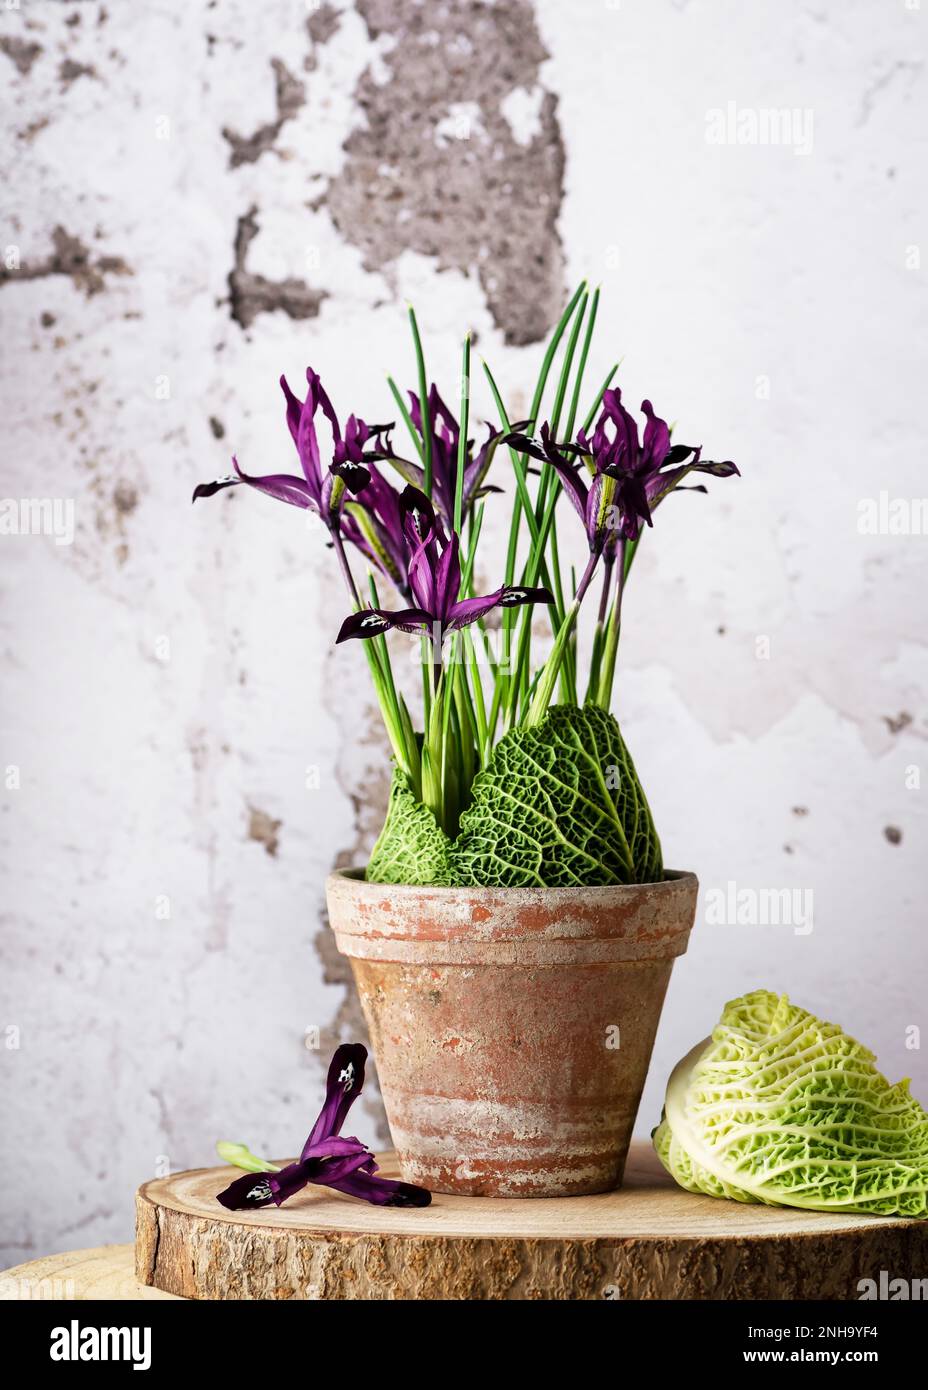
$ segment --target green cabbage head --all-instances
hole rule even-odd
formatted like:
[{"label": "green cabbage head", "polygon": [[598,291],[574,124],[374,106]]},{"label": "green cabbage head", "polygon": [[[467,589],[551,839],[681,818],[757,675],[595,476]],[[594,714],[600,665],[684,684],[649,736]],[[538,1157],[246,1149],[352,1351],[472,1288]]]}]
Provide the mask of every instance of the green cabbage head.
[{"label": "green cabbage head", "polygon": [[669,1080],[662,1120],[652,1138],[665,1169],[689,1191],[736,1200],[827,1211],[928,1218],[928,1114],[910,1094],[908,1079],[891,1086],[876,1068],[874,1055],[840,1029],[789,1003],[787,996],[759,990],[728,1003],[710,1039],[701,1042],[677,1065]]}]

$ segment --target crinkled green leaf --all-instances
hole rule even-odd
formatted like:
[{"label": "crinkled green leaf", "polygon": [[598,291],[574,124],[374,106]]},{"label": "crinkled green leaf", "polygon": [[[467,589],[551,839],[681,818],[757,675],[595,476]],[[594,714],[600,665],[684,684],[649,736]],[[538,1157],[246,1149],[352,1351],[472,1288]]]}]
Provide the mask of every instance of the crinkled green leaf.
[{"label": "crinkled green leaf", "polygon": [[615,719],[598,706],[553,706],[539,725],[514,729],[499,741],[485,770],[473,782],[471,804],[461,817],[460,830],[452,848],[453,882],[461,886],[595,886],[660,880],[663,874],[660,845],[647,803]]},{"label": "crinkled green leaf", "polygon": [[365,878],[372,882],[418,886],[432,885],[449,886],[453,883],[450,855],[451,843],[436,821],[432,811],[415,797],[403,772],[395,766],[391,784],[386,820],[372,852]]},{"label": "crinkled green leaf", "polygon": [[928,1218],[928,1114],[910,1094],[908,1079],[891,1086],[876,1068],[874,1055],[835,1025],[824,1022],[775,993],[759,990],[727,1004],[713,1035],[680,1062],[669,1080],[662,1122],[653,1135],[658,1156],[676,1181],[691,1191],[742,1201],[832,1211]]}]

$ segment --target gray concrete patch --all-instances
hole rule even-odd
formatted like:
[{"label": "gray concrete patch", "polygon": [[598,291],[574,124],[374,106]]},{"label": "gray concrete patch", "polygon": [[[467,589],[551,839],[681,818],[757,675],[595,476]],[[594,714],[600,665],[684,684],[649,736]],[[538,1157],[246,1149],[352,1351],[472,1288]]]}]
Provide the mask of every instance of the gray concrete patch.
[{"label": "gray concrete patch", "polygon": [[361,76],[356,95],[365,119],[345,141],[346,164],[329,188],[326,204],[339,231],[362,249],[366,268],[387,270],[406,249],[435,258],[440,268],[477,274],[495,320],[509,344],[522,345],[542,340],[556,318],[564,295],[564,263],[557,225],[563,193],[564,153],[554,94],[542,91],[532,138],[519,141],[502,107],[511,94],[537,87],[540,66],[548,55],[538,32],[532,6],[524,0],[502,0],[496,4],[422,6],[413,0],[357,0],[371,38],[389,38],[394,43],[382,60],[389,79],[384,83],[369,69]]}]

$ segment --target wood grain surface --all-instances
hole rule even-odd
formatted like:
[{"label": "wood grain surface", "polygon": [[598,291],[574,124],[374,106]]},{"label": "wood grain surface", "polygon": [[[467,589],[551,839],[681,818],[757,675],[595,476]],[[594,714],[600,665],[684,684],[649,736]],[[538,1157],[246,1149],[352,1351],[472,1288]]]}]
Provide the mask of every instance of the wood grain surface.
[{"label": "wood grain surface", "polygon": [[48,1256],[25,1263],[0,1273],[0,1300],[55,1300],[59,1299],[123,1301],[144,1300],[174,1300],[175,1296],[159,1289],[139,1282],[135,1272],[134,1246],[130,1244],[111,1245]]},{"label": "wood grain surface", "polygon": [[[672,1183],[646,1142],[632,1146],[623,1188],[598,1196],[528,1200],[435,1195],[429,1209],[376,1208],[320,1187],[309,1187],[281,1207],[231,1214],[215,1198],[235,1174],[229,1167],[192,1170],[144,1184],[137,1196],[136,1274],[140,1282],[180,1296],[204,1299],[743,1299],[770,1298],[857,1299],[857,1281],[886,1269],[892,1277],[914,1277],[928,1266],[928,1223],[747,1205],[689,1194]],[[379,1157],[384,1175],[398,1175],[392,1154]]]}]

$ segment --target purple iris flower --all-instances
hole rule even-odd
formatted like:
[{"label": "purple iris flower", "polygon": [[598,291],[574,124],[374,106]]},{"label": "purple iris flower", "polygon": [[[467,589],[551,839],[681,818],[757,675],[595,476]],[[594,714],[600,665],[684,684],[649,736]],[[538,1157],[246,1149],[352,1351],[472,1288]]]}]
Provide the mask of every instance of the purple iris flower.
[{"label": "purple iris flower", "polygon": [[[431,433],[432,494],[439,511],[449,528],[453,522],[460,429],[459,423],[441,397],[436,385],[431,385],[428,398]],[[482,447],[474,455],[474,441],[467,440],[463,487],[463,514],[464,518],[475,501],[490,492],[499,492],[500,488],[485,484],[485,479],[501,437],[501,432],[488,425],[488,436]],[[424,487],[424,472],[420,466],[397,456],[390,456],[390,460],[406,482],[421,492]],[[421,436],[424,432],[420,399],[415,392],[410,391],[410,418]]]},{"label": "purple iris flower", "polygon": [[323,1185],[378,1205],[424,1207],[431,1203],[431,1192],[414,1185],[378,1177],[375,1158],[357,1138],[341,1137],[340,1132],[348,1111],[362,1089],[367,1051],[362,1044],[344,1044],[337,1048],[329,1067],[325,1102],[304,1146],[299,1160],[277,1171],[247,1172],[218,1195],[218,1201],[229,1210],[259,1209],[272,1203],[279,1205],[309,1184]]},{"label": "purple iris flower", "polygon": [[[193,500],[214,495],[221,490],[244,483],[273,498],[315,512],[331,530],[340,530],[346,490],[353,495],[361,492],[370,482],[369,461],[384,456],[379,438],[387,426],[370,426],[352,414],[347,421],[343,436],[334,408],[317,374],[309,367],[306,372],[308,387],[305,401],[299,402],[283,376],[279,380],[285,396],[287,422],[299,456],[303,476],[284,474],[253,476],[246,474],[233,457],[234,473],[210,483],[198,485],[193,492]],[[331,463],[323,470],[315,418],[320,409],[329,422],[333,440]],[[348,539],[356,539],[349,527]]]},{"label": "purple iris flower", "polygon": [[619,508],[621,535],[628,540],[637,540],[642,520],[652,526],[651,510],[670,492],[676,489],[691,471],[726,477],[740,473],[733,462],[700,461],[701,446],[672,445],[669,428],[664,420],[656,416],[650,400],[643,400],[641,407],[647,421],[640,443],[636,421],[621,404],[621,390],[615,389],[604,392],[602,412],[590,441],[581,430],[577,438],[579,449],[597,475],[604,475],[616,481],[614,504]]},{"label": "purple iris flower", "polygon": [[610,541],[614,542],[615,532],[610,536],[608,508],[616,485],[608,482],[603,474],[596,472],[588,485],[576,460],[581,451],[579,445],[557,444],[551,437],[548,423],[543,423],[538,441],[517,431],[508,434],[503,441],[518,451],[551,465],[556,471],[567,495],[584,525],[592,555],[599,555]]},{"label": "purple iris flower", "polygon": [[424,494],[408,485],[400,499],[404,533],[409,547],[408,573],[410,589],[415,606],[395,612],[371,607],[354,612],[344,621],[337,638],[337,644],[349,638],[370,638],[390,629],[432,634],[437,651],[446,634],[464,628],[497,607],[512,607],[539,602],[554,603],[553,596],[547,588],[504,586],[485,596],[463,599],[459,598],[461,574],[458,534],[453,531],[449,540],[439,517]]},{"label": "purple iris flower", "polygon": [[391,581],[405,598],[410,599],[408,578],[409,548],[404,530],[401,495],[378,470],[371,460],[368,464],[369,481],[356,497],[346,502],[343,529],[346,538]]},{"label": "purple iris flower", "polygon": [[[540,442],[515,432],[503,441],[520,451],[554,466],[571,502],[584,522],[591,552],[612,551],[620,538],[634,541],[639,537],[641,522],[652,525],[651,510],[693,470],[724,478],[740,472],[733,462],[700,461],[701,447],[672,444],[667,423],[655,415],[650,400],[641,402],[647,422],[640,442],[636,421],[622,406],[620,389],[605,391],[602,412],[590,439],[581,429],[576,444],[557,444],[543,424]],[[582,458],[592,476],[588,486],[578,465]],[[618,512],[618,525],[611,519]]]}]

